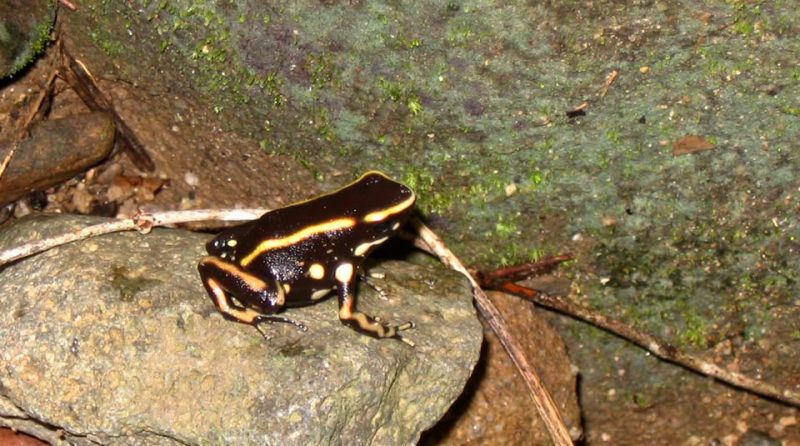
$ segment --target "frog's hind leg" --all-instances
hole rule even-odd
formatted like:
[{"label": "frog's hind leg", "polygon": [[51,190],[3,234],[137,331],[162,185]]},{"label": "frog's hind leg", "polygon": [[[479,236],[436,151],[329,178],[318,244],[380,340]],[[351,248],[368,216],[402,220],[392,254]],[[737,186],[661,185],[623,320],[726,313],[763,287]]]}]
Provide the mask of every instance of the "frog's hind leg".
[{"label": "frog's hind leg", "polygon": [[285,317],[258,311],[251,307],[262,308],[267,312],[272,313],[280,310],[284,303],[284,290],[276,283],[269,283],[243,270],[236,264],[211,256],[206,256],[200,262],[198,266],[204,285],[216,307],[225,318],[252,325],[264,336],[264,332],[258,326],[265,322],[282,322],[289,323],[305,331],[306,327],[302,324]]},{"label": "frog's hind leg", "polygon": [[355,280],[355,272],[352,264],[348,263],[343,263],[336,268],[335,275],[337,283],[337,291],[339,303],[339,317],[342,323],[349,326],[359,332],[379,339],[386,338],[392,338],[400,340],[414,347],[414,343],[400,336],[398,332],[412,328],[414,323],[410,322],[400,325],[392,325],[383,323],[379,318],[371,316],[356,310],[356,298],[353,287]]}]

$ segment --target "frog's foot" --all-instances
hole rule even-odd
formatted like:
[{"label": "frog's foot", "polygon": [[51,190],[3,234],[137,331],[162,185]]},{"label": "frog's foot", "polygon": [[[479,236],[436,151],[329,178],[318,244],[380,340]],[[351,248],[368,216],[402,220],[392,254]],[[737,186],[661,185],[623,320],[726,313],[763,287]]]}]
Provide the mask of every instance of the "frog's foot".
[{"label": "frog's foot", "polygon": [[359,311],[349,311],[349,307],[343,307],[340,311],[339,316],[342,323],[349,326],[359,332],[379,339],[392,338],[402,341],[411,346],[415,346],[413,342],[400,336],[399,332],[413,328],[415,326],[411,321],[400,325],[394,325],[385,323],[378,317],[373,317]]},{"label": "frog's foot", "polygon": [[388,293],[376,283],[373,279],[384,279],[386,274],[374,272],[367,273],[359,271],[360,281],[368,286],[374,290],[379,294],[380,298],[384,300],[388,300]]},{"label": "frog's foot", "polygon": [[[409,321],[396,327],[397,332],[398,331],[402,331],[411,329],[415,327],[415,325],[413,322]],[[412,341],[404,337],[397,335],[394,337],[412,347],[415,347],[415,343]]]},{"label": "frog's foot", "polygon": [[251,323],[252,326],[266,339],[267,337],[266,332],[261,329],[260,325],[264,323],[268,323],[270,324],[275,322],[282,323],[287,323],[293,325],[297,328],[302,331],[307,331],[307,327],[303,324],[299,322],[284,316],[270,315],[264,315],[262,314],[255,317]]}]

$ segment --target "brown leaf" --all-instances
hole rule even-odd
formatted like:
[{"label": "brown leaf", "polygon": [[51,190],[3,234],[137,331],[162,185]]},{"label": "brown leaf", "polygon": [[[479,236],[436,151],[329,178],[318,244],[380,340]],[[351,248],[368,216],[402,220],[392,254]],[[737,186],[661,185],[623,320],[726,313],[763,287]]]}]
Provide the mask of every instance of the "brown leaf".
[{"label": "brown leaf", "polygon": [[676,156],[694,153],[707,150],[713,149],[716,147],[704,137],[695,135],[687,135],[673,142],[672,146],[673,148],[673,155]]},{"label": "brown leaf", "polygon": [[46,446],[48,444],[34,437],[22,433],[18,433],[8,428],[0,428],[0,444],[7,446]]}]

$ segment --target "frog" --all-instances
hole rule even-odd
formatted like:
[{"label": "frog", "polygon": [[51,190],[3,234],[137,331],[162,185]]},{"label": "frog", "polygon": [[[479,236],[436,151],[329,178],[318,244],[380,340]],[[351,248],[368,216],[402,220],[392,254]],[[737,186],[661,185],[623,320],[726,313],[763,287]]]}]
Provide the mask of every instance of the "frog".
[{"label": "frog", "polygon": [[208,254],[199,261],[198,270],[204,286],[216,308],[227,319],[257,327],[266,322],[286,322],[305,330],[305,325],[278,313],[287,308],[312,305],[334,294],[338,297],[338,317],[342,323],[360,333],[379,339],[396,339],[414,345],[399,333],[414,327],[413,321],[395,325],[384,322],[381,318],[357,310],[356,285],[362,263],[375,249],[396,234],[413,213],[416,195],[411,188],[378,171],[368,171],[354,181],[334,191],[267,212],[258,218],[222,231],[206,244]]}]

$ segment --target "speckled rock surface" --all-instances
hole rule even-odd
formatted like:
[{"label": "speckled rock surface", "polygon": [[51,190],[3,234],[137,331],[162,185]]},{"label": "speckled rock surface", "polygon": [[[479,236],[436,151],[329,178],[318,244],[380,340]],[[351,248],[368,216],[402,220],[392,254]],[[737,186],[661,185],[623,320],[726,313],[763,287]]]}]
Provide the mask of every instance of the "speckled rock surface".
[{"label": "speckled rock surface", "polygon": [[[53,249],[0,270],[0,415],[0,422],[56,443],[65,441],[76,444],[413,444],[421,431],[435,423],[460,393],[478,357],[482,330],[474,312],[468,285],[458,275],[440,268],[387,260],[375,266],[388,274],[382,287],[389,295],[384,301],[371,288],[360,286],[360,308],[393,321],[415,320],[417,328],[407,334],[416,344],[415,349],[394,340],[373,340],[339,324],[335,299],[290,311],[291,316],[309,327],[306,333],[281,323],[269,327],[266,341],[251,327],[223,320],[205,294],[195,268],[208,236],[175,230],[157,230],[150,234],[124,233],[99,237]],[[38,216],[0,233],[0,250],[14,242],[87,225],[89,218]]]}]

